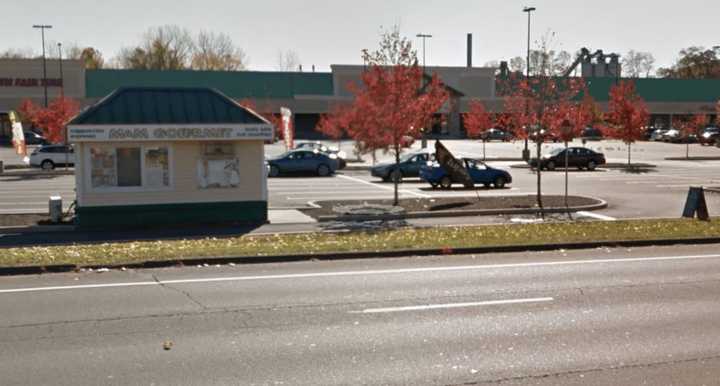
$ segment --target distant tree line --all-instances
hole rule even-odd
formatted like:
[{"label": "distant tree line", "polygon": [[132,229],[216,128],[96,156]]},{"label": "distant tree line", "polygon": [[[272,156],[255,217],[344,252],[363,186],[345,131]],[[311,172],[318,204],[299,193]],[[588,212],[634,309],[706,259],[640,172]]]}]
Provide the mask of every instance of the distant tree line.
[{"label": "distant tree line", "polygon": [[[58,47],[57,42],[47,42],[45,55],[49,58],[58,58],[61,48],[63,59],[82,60],[86,69],[118,68],[123,69],[233,71],[248,70],[249,58],[245,51],[235,43],[228,34],[209,31],[202,31],[195,35],[191,34],[189,30],[175,25],[166,25],[148,29],[141,37],[140,41],[135,45],[121,48],[119,52],[114,58],[107,60],[99,50],[93,47],[68,44]],[[301,63],[299,56],[294,50],[278,51],[276,67],[281,71],[293,71],[298,69]],[[11,48],[0,52],[0,58],[39,58],[40,54],[31,49],[19,49]]]}]

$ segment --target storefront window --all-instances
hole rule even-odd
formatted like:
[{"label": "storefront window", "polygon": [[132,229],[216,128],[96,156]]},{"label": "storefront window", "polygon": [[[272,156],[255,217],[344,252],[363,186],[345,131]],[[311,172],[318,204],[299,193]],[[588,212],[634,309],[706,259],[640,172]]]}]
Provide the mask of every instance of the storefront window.
[{"label": "storefront window", "polygon": [[153,148],[145,148],[145,163],[144,176],[147,188],[162,188],[170,186],[169,159],[168,147],[155,147]]},{"label": "storefront window", "polygon": [[151,190],[170,187],[170,159],[169,148],[165,146],[119,147],[104,146],[102,147],[91,147],[89,150],[91,170],[91,188],[96,189],[131,188],[143,187]]},{"label": "storefront window", "polygon": [[140,148],[116,148],[117,160],[117,186],[122,187],[137,187],[142,186],[142,181],[141,172],[142,168],[140,156]]},{"label": "storefront window", "polygon": [[240,181],[239,162],[235,155],[234,145],[230,144],[204,144],[203,156],[198,162],[198,186],[203,189],[214,188],[231,188],[239,186]]}]

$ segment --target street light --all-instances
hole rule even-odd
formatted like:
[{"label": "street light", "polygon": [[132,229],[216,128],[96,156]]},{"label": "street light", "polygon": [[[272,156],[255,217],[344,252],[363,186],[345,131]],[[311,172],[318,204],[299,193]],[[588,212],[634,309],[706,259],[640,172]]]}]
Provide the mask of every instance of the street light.
[{"label": "street light", "polygon": [[59,42],[58,44],[57,42],[58,50],[59,74],[60,76],[60,92],[61,98],[64,97],[64,85],[63,66],[62,47],[62,43]]},{"label": "street light", "polygon": [[[523,8],[523,12],[527,13],[528,17],[527,38],[527,53],[526,74],[526,78],[529,83],[530,76],[530,43],[531,39],[530,35],[531,19],[531,13],[537,10],[535,7],[527,7],[527,6]],[[528,139],[526,136],[524,143],[524,148],[522,156],[525,161],[529,160],[530,156],[530,152],[528,146]]]},{"label": "street light", "polygon": [[33,28],[41,30],[42,42],[42,48],[43,70],[43,75],[44,97],[44,105],[47,109],[48,103],[47,79],[46,59],[45,48],[45,29],[50,29],[53,27],[50,25],[33,25]]},{"label": "street light", "polygon": [[[419,38],[422,38],[423,44],[423,87],[425,86],[426,66],[426,39],[434,37],[430,34],[424,34],[420,33],[415,36]],[[427,147],[427,143],[426,132],[427,128],[424,128],[422,134],[421,147],[425,150]]]}]

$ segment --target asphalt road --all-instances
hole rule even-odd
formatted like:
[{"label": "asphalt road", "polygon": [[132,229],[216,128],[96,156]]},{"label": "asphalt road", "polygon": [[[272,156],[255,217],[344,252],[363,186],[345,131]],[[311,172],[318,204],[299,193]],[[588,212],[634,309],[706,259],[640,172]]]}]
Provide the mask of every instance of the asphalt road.
[{"label": "asphalt road", "polygon": [[650,385],[714,385],[720,377],[720,258],[718,245],[708,246],[574,251],[567,252],[298,263],[269,265],[195,268],[0,278],[0,370],[3,385],[50,384],[64,385],[131,384],[175,385],[188,384],[296,385],[355,384]]}]

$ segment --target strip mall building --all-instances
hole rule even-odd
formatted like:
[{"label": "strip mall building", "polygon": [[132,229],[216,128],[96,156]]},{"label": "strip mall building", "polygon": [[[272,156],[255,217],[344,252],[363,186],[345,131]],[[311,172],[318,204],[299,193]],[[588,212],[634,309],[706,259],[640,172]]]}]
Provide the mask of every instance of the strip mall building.
[{"label": "strip mall building", "polygon": [[[207,87],[216,89],[237,101],[251,98],[260,111],[278,112],[281,106],[289,107],[293,112],[297,138],[312,139],[321,137],[314,129],[320,115],[331,111],[334,106],[350,102],[352,98],[346,87],[349,82],[358,82],[364,66],[344,65],[333,65],[330,72],[321,73],[244,71],[240,72],[115,70],[85,70],[80,61],[62,61],[62,81],[60,74],[60,63],[56,60],[47,60],[48,95],[50,99],[60,94],[61,86],[65,95],[77,100],[84,106],[89,106],[119,88],[134,87]],[[716,104],[720,97],[720,79],[692,80],[643,78],[636,80],[637,90],[646,101],[651,112],[653,124],[667,126],[672,116],[703,113],[714,117]],[[502,111],[502,98],[496,94],[496,69],[473,67],[427,67],[427,74],[437,73],[448,87],[452,99],[440,125],[432,128],[432,137],[464,138],[461,114],[467,111],[469,102],[474,99],[482,100],[493,111]],[[4,59],[0,61],[0,137],[8,136],[10,131],[5,112],[16,109],[25,97],[41,104],[44,98],[42,60]],[[616,82],[616,78],[595,77],[585,79],[592,95],[605,109],[610,87]]]}]

